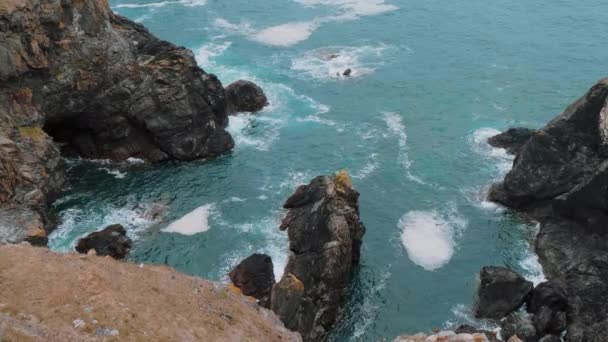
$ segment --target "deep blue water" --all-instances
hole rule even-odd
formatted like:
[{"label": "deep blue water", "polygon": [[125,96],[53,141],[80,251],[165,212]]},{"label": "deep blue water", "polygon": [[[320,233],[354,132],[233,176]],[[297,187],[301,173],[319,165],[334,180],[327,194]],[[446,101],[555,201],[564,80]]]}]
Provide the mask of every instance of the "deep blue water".
[{"label": "deep blue water", "polygon": [[[235,151],[216,160],[158,165],[70,161],[71,187],[55,208],[64,221],[51,238],[52,249],[69,251],[80,236],[113,223],[125,223],[136,242],[131,258],[133,262],[165,263],[187,273],[225,282],[227,272],[242,258],[259,251],[272,255],[279,276],[286,261],[287,238],[278,228],[283,200],[299,185],[318,175],[348,169],[361,196],[361,217],[368,230],[364,239],[362,265],[355,279],[345,318],[332,338],[336,341],[391,339],[401,333],[414,332],[466,322],[473,297],[475,276],[483,264],[510,265],[537,281],[543,277],[529,244],[535,233],[534,225],[522,223],[516,215],[483,201],[487,187],[509,169],[511,158],[484,143],[487,137],[512,125],[540,127],[605,74],[604,63],[608,58],[604,31],[608,24],[608,2],[596,1],[504,1],[288,0],[247,1],[185,0],[158,2],[151,0],[110,0],[114,10],[146,25],[157,36],[192,49],[204,70],[215,74],[226,84],[241,78],[254,80],[264,88],[272,104],[262,113],[231,118],[229,129],[236,141]],[[207,219],[207,231],[192,235],[162,232],[169,224],[198,208],[199,229]],[[155,202],[168,206],[163,218],[152,221],[141,213]],[[348,68],[354,70],[351,77],[335,76]]]}]

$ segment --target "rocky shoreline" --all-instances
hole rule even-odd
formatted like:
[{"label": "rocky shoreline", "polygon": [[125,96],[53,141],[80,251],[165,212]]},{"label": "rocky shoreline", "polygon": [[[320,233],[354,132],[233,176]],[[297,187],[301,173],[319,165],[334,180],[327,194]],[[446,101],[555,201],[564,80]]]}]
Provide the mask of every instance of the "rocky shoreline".
[{"label": "rocky shoreline", "polygon": [[513,167],[502,182],[495,184],[490,190],[489,199],[515,209],[540,224],[540,231],[536,239],[535,248],[547,278],[556,286],[564,289],[567,300],[566,312],[567,328],[566,341],[597,342],[608,340],[608,308],[604,305],[608,289],[608,244],[605,238],[608,206],[606,200],[608,189],[606,174],[606,147],[608,143],[608,79],[601,79],[586,94],[565,109],[563,113],[539,130],[521,129],[512,129],[490,139],[491,144],[504,148],[515,155]]}]

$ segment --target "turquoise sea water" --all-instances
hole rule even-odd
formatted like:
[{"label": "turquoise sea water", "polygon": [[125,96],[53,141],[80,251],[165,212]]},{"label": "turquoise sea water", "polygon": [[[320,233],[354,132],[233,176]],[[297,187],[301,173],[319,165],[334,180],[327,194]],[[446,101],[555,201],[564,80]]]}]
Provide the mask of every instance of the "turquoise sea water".
[{"label": "turquoise sea water", "polygon": [[[601,1],[511,1],[283,0],[250,1],[182,0],[155,2],[151,0],[110,0],[113,10],[144,24],[159,37],[192,49],[204,70],[215,74],[226,84],[241,78],[254,80],[264,88],[272,104],[262,113],[231,118],[229,129],[236,141],[234,152],[212,161],[147,165],[135,161],[120,163],[69,161],[71,185],[54,207],[63,222],[51,236],[50,247],[62,251],[71,250],[78,237],[113,223],[123,223],[136,242],[130,259],[135,262],[165,263],[181,271],[218,281],[226,281],[226,273],[241,259],[256,251],[271,254],[279,277],[286,260],[287,238],[277,227],[283,214],[282,203],[296,187],[317,175],[348,169],[361,196],[361,217],[367,228],[362,259],[342,323],[332,336],[333,341],[374,341],[406,333],[442,328],[469,321],[476,274],[483,264],[510,265],[537,282],[543,277],[529,244],[535,233],[535,225],[522,223],[515,215],[483,200],[487,187],[509,169],[511,158],[484,143],[487,137],[510,126],[540,127],[586,90],[596,80],[605,75],[608,56],[604,32],[608,24],[608,3]],[[207,231],[191,235],[161,231],[172,222],[197,209],[199,226],[206,224]],[[163,218],[151,219],[142,213],[155,203],[164,203],[168,208]],[[347,68],[354,70],[351,77],[335,76]]]}]

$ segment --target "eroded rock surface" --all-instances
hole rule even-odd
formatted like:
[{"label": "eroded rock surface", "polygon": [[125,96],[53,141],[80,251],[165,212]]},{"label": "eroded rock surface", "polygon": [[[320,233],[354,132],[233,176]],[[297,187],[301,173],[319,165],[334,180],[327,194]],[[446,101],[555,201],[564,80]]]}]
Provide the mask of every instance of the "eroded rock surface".
[{"label": "eroded rock surface", "polygon": [[532,282],[528,281],[520,275],[513,271],[503,267],[488,266],[483,267],[479,275],[480,280],[477,292],[478,299],[475,308],[475,316],[479,318],[501,319],[513,311],[517,309],[523,304],[526,297],[532,290],[533,286]]},{"label": "eroded rock surface", "polygon": [[281,225],[281,229],[286,229],[289,237],[290,256],[282,278],[273,288],[271,306],[288,328],[299,332],[306,341],[323,341],[336,322],[347,290],[354,267],[359,263],[362,238],[365,232],[365,228],[359,219],[358,202],[359,193],[353,188],[348,174],[342,171],[335,176],[321,176],[314,179],[307,185],[301,185],[283,206],[289,210]]},{"label": "eroded rock surface", "polygon": [[564,310],[566,314],[567,328],[566,341],[608,341],[608,306],[604,305],[608,292],[608,219],[608,204],[606,195],[608,191],[608,79],[601,79],[585,95],[566,108],[564,112],[544,127],[535,132],[517,151],[513,167],[502,182],[494,185],[489,194],[490,199],[519,210],[541,223],[535,246],[547,278],[563,287],[567,303],[564,309],[559,309],[565,303],[557,293],[557,301],[548,300],[548,305],[529,303],[537,313],[537,326],[556,331],[562,324]]},{"label": "eroded rock surface", "polygon": [[10,243],[25,240],[41,244],[46,243],[46,235],[53,225],[47,214],[47,206],[62,189],[65,178],[58,145],[66,155],[118,160],[134,157],[155,161],[168,159],[189,160],[216,156],[231,149],[234,143],[231,137],[224,129],[228,122],[225,91],[220,81],[197,66],[191,51],[156,38],[144,27],[112,12],[106,0],[63,1],[59,0],[1,0],[0,6],[0,132],[0,243]]}]

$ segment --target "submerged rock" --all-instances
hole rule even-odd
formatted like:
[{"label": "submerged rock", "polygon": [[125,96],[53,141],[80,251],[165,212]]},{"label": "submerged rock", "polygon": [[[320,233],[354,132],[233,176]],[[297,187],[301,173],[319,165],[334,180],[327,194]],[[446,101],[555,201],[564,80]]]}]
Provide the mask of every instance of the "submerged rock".
[{"label": "submerged rock", "polygon": [[483,267],[479,275],[480,281],[477,292],[477,302],[475,306],[475,317],[480,318],[500,319],[517,309],[523,304],[526,297],[533,288],[532,282],[528,281],[520,275],[513,271],[503,267],[487,266]]},{"label": "submerged rock", "polygon": [[266,96],[261,88],[253,82],[244,80],[238,80],[225,88],[228,105],[228,112],[231,114],[239,112],[257,112],[262,110],[269,103]]},{"label": "submerged rock", "polygon": [[352,70],[349,68],[345,70],[342,74],[343,76],[347,76],[347,77],[351,75],[352,74]]},{"label": "submerged rock", "polygon": [[288,328],[299,332],[305,341],[320,341],[325,339],[327,334],[336,322],[340,308],[344,300],[354,268],[358,265],[360,257],[360,249],[365,229],[359,218],[358,203],[359,194],[352,186],[350,178],[346,172],[341,171],[335,177],[321,176],[314,179],[307,185],[301,185],[283,206],[289,210],[281,224],[281,230],[288,230],[290,255],[283,277],[273,288],[271,309],[278,314]]},{"label": "submerged rock", "polygon": [[113,224],[100,231],[92,233],[85,237],[79,240],[75,248],[79,253],[86,254],[93,248],[98,256],[110,256],[116,259],[122,259],[126,257],[129,252],[132,245],[132,240],[127,237],[125,228],[119,224]]},{"label": "submerged rock", "polygon": [[235,286],[239,288],[242,293],[247,296],[251,296],[257,299],[259,305],[266,308],[270,308],[270,299],[272,288],[275,283],[272,258],[268,255],[256,253],[248,257],[239,263],[229,274],[230,279]]}]

